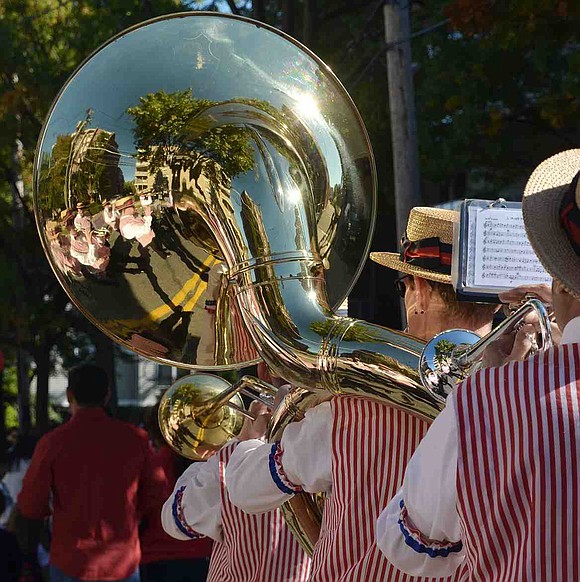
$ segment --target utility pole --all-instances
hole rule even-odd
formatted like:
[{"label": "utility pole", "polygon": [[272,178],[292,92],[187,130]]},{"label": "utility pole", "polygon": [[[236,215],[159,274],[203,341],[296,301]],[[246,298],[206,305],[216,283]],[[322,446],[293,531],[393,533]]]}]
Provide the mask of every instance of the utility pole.
[{"label": "utility pole", "polygon": [[[31,429],[30,384],[30,355],[22,346],[23,342],[21,329],[17,328],[16,332],[17,360],[18,411],[19,421],[19,434],[28,434]],[[22,235],[25,219],[25,212],[23,200],[24,196],[24,185],[22,177],[22,164],[24,148],[20,136],[20,119],[17,117],[18,127],[18,135],[13,144],[12,171],[11,181],[12,189],[12,214],[13,228],[18,237]]]},{"label": "utility pole", "polygon": [[388,85],[393,158],[397,236],[399,240],[405,230],[409,212],[412,207],[420,205],[420,193],[417,138],[413,83],[411,65],[409,5],[412,0],[386,0],[384,7],[385,38],[387,45]]}]

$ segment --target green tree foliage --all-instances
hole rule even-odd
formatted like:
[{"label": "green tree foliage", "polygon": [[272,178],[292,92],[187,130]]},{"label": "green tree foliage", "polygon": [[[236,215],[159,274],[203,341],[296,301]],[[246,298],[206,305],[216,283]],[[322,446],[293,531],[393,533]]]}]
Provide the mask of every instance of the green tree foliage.
[{"label": "green tree foliage", "polygon": [[210,115],[204,115],[205,111],[218,104],[209,100],[193,98],[191,91],[181,91],[170,93],[160,91],[140,98],[140,104],[127,110],[135,122],[134,135],[140,158],[148,163],[150,172],[154,173],[167,166],[172,169],[173,189],[179,190],[180,172],[188,170],[191,175],[199,176],[202,170],[211,177],[217,178],[222,170],[230,178],[251,169],[254,164],[249,135],[246,129],[233,126],[210,127]]},{"label": "green tree foliage", "polygon": [[[5,350],[9,364],[14,363],[19,349],[30,355],[31,369],[37,376],[40,403],[37,407],[37,415],[43,428],[48,424],[48,408],[47,403],[48,375],[54,355],[60,352],[73,354],[83,332],[98,333],[71,306],[52,273],[42,251],[32,213],[32,164],[41,125],[51,103],[66,79],[77,65],[105,40],[129,26],[156,15],[182,10],[182,4],[176,0],[161,0],[154,3],[137,0],[112,0],[106,3],[95,0],[4,0],[0,5],[0,191],[0,347]],[[93,183],[106,177],[93,174],[84,167],[80,175]],[[62,163],[53,169],[57,174],[65,171]],[[66,152],[67,145],[64,140],[58,146]]]},{"label": "green tree foliage", "polygon": [[481,190],[490,195],[517,179],[524,179],[541,160],[559,151],[578,145],[580,114],[580,47],[578,40],[580,17],[580,5],[576,2],[552,0],[497,2],[490,0],[429,2],[436,19],[449,18],[447,25],[416,39],[413,44],[413,55],[419,65],[416,83],[416,91],[423,177],[440,183],[451,182],[456,176],[467,174],[471,180],[483,181]]},{"label": "green tree foliage", "polygon": [[457,345],[448,340],[442,339],[435,344],[435,354],[434,358],[436,364],[439,368],[445,365],[449,366],[452,359],[453,352]]}]

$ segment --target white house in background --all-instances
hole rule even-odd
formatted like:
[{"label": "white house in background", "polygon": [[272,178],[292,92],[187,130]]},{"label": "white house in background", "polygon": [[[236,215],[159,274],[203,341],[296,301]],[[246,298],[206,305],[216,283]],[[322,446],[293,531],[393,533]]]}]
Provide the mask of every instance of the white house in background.
[{"label": "white house in background", "polygon": [[[116,345],[115,371],[118,400],[118,406],[146,407],[154,405],[161,391],[169,387],[177,378],[177,369],[173,367],[159,364],[141,357],[122,346]],[[57,365],[57,371],[49,378],[49,399],[56,406],[67,407],[66,397],[67,377],[61,367]],[[336,313],[341,316],[348,316],[348,297],[339,308]],[[30,391],[34,394],[36,390],[35,380],[33,380]]]},{"label": "white house in background", "polygon": [[[177,369],[172,367],[159,364],[145,359],[121,346],[117,346],[117,350],[121,351],[122,355],[115,358],[115,376],[119,406],[134,406],[145,407],[154,405],[160,392],[170,386],[175,380],[177,376]],[[66,374],[59,365],[56,373],[49,378],[49,399],[56,406],[67,406],[66,394],[67,380]],[[34,379],[31,385],[31,392],[35,393],[36,388]]]}]

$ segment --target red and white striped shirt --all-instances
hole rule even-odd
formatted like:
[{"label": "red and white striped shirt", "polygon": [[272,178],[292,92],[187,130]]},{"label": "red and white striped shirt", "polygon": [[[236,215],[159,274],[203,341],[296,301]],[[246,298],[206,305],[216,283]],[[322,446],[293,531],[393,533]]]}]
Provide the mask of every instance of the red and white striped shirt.
[{"label": "red and white striped shirt", "polygon": [[[366,399],[351,397],[334,397],[330,403],[326,402],[308,411],[304,420],[288,426],[279,445],[263,445],[258,441],[244,441],[234,452],[228,467],[227,482],[231,500],[247,511],[256,512],[279,505],[301,489],[310,492],[326,491],[327,495],[320,537],[314,549],[310,582],[358,582],[391,581],[406,582],[419,579],[400,573],[382,555],[375,542],[375,523],[380,512],[401,485],[405,468],[409,459],[429,426],[426,422],[394,408]],[[269,483],[264,477],[268,470],[272,476]]]},{"label": "red and white striped shirt", "polygon": [[215,540],[209,566],[208,582],[305,582],[309,577],[310,561],[288,529],[279,510],[257,516],[245,514],[230,503],[225,487],[225,470],[232,452],[238,443],[234,442],[223,448],[205,463],[197,463],[189,467],[178,481],[173,494],[166,502],[162,511],[162,522],[166,532],[179,539],[193,539],[201,534],[207,535]]},{"label": "red and white striped shirt", "polygon": [[428,428],[428,423],[399,410],[367,399],[348,397],[337,397],[332,400],[334,419],[332,439],[332,491],[325,505],[321,533],[313,559],[312,581],[407,581],[416,579],[397,571],[386,559],[375,543],[375,523],[380,512],[401,485],[406,464]]},{"label": "red and white striped shirt", "polygon": [[389,558],[407,571],[431,574],[460,568],[463,580],[506,582],[580,581],[580,546],[578,542],[580,515],[580,322],[578,317],[565,327],[560,346],[522,362],[480,371],[461,385],[449,399],[446,409],[435,422],[410,463],[403,487],[382,515],[377,528],[378,543]]}]

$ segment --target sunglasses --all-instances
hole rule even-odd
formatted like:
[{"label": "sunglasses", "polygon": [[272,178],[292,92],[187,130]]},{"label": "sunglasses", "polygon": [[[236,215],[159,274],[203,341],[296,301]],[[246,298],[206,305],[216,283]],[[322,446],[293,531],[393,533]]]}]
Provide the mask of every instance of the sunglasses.
[{"label": "sunglasses", "polygon": [[406,279],[411,276],[409,275],[404,275],[400,277],[399,277],[394,281],[394,285],[396,290],[398,294],[401,298],[404,298],[406,293],[406,288],[405,279]]}]

